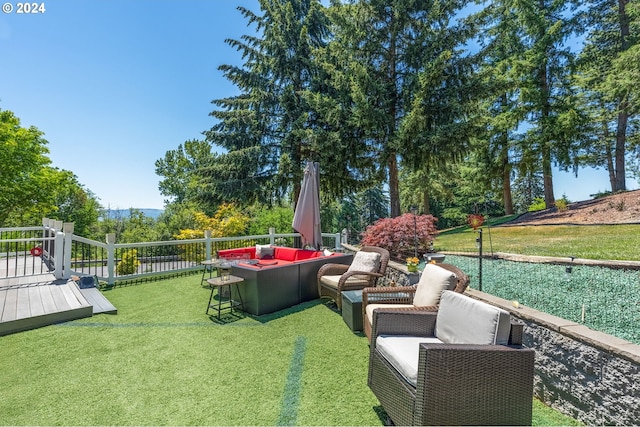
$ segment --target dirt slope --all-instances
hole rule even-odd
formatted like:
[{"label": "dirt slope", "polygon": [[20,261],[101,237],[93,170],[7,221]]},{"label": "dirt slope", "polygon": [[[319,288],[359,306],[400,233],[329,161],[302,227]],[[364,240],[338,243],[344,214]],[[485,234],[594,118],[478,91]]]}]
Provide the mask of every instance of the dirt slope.
[{"label": "dirt slope", "polygon": [[634,190],[592,200],[570,203],[566,211],[559,211],[555,208],[525,214],[512,221],[503,225],[535,225],[568,224],[586,225],[593,224],[617,224],[640,223],[640,190]]}]

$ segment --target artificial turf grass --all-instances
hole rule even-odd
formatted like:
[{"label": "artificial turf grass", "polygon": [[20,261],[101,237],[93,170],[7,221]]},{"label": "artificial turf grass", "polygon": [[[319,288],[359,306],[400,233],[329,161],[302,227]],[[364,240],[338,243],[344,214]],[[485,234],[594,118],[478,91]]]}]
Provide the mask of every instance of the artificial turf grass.
[{"label": "artificial turf grass", "polygon": [[[199,284],[199,276],[185,277],[116,288],[104,293],[118,309],[118,315],[103,315],[11,335],[1,338],[0,357],[5,368],[0,371],[0,385],[3,397],[0,401],[0,425],[381,425],[385,419],[379,403],[366,384],[369,352],[366,338],[350,331],[339,314],[318,300],[265,316],[224,317],[230,323],[218,324],[204,314],[210,291]],[[542,405],[534,410],[534,418],[539,425],[570,424],[574,421]],[[287,393],[294,386],[296,393]]]},{"label": "artificial turf grass", "polygon": [[[2,384],[11,384],[3,390],[16,398],[0,401],[0,422],[5,424],[146,425],[275,425],[279,419],[287,374],[298,337],[304,336],[307,343],[304,358],[305,368],[302,372],[299,405],[296,415],[298,424],[379,424],[380,420],[370,408],[378,403],[366,387],[366,363],[353,363],[352,359],[344,366],[332,355],[355,354],[354,360],[366,360],[368,353],[365,338],[353,335],[338,315],[325,306],[316,302],[271,316],[267,322],[247,317],[223,326],[213,322],[204,314],[210,292],[186,278],[113,289],[105,293],[119,310],[118,316],[100,316],[5,337],[2,353],[11,348],[2,358],[8,365],[22,365],[15,374],[4,378]],[[337,410],[335,398],[349,408],[347,419]],[[20,401],[26,404],[11,413],[6,406]],[[305,392],[314,400],[319,396],[324,400],[305,403]],[[353,375],[363,377],[360,387],[354,385]],[[322,360],[320,353],[332,353],[331,360]],[[34,348],[40,348],[40,355],[31,354]],[[34,371],[42,372],[39,379],[33,376]]]}]

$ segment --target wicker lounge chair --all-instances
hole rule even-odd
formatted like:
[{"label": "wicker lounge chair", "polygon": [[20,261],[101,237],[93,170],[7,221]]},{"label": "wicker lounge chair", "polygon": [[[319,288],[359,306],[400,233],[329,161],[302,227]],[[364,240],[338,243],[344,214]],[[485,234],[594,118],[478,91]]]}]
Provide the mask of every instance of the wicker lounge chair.
[{"label": "wicker lounge chair", "polygon": [[530,425],[532,414],[534,351],[521,346],[523,323],[512,320],[507,312],[457,293],[444,291],[439,311],[376,310],[374,314],[373,331],[369,365],[368,384],[380,402],[393,423],[400,425]]},{"label": "wicker lounge chair", "polygon": [[373,246],[363,246],[355,255],[351,265],[333,264],[331,263],[323,265],[319,270],[317,276],[318,291],[320,298],[324,297],[328,297],[334,300],[339,310],[341,310],[342,299],[341,292],[348,290],[359,290],[369,287],[375,286],[377,279],[384,276],[389,261],[390,255],[386,249]]},{"label": "wicker lounge chair", "polygon": [[[415,311],[437,311],[438,305],[420,306],[413,305],[417,285],[403,287],[381,287],[365,288],[363,291],[362,301],[363,323],[363,327],[365,334],[371,343],[372,314],[372,310],[402,309],[408,312]],[[452,290],[455,292],[462,293],[467,289],[469,282],[468,276],[458,268],[449,264],[440,263],[436,265],[455,274],[457,280]],[[366,310],[368,305],[370,305],[370,309]]]}]

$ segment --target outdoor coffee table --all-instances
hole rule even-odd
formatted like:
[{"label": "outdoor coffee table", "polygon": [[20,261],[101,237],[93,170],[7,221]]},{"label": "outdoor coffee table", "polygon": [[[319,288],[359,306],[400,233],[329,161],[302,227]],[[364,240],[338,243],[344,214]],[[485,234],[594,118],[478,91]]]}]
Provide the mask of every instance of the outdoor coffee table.
[{"label": "outdoor coffee table", "polygon": [[[239,290],[238,284],[244,282],[244,278],[239,277],[232,275],[224,276],[207,279],[207,282],[211,288],[211,292],[206,313],[208,315],[210,309],[217,310],[218,316],[219,321],[221,317],[221,311],[228,309],[233,313],[234,308],[241,307],[242,312],[244,309],[241,294]],[[232,299],[231,290],[231,285],[235,285],[239,300],[241,301],[236,301]],[[212,302],[215,288],[218,290],[218,300],[217,304],[211,304]],[[224,298],[222,290],[226,287],[228,287],[228,298]]]}]

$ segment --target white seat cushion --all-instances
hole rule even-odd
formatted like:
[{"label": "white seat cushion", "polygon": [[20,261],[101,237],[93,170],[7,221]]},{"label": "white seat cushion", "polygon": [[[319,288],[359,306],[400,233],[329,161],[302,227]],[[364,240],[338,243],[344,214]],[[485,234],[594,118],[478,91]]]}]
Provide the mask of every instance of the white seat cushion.
[{"label": "white seat cushion", "polygon": [[414,307],[413,305],[409,304],[377,304],[373,303],[375,304],[367,304],[365,310],[365,312],[370,324],[372,324],[373,320],[373,311],[378,308],[399,308]]},{"label": "white seat cushion", "polygon": [[443,343],[439,339],[432,337],[388,336],[382,335],[376,339],[376,347],[384,358],[411,384],[415,387],[417,384],[417,376],[419,357],[419,345],[422,343]]},{"label": "white seat cushion", "polygon": [[[320,282],[337,290],[339,281],[342,276],[340,275],[322,275],[320,281]],[[361,279],[356,276],[350,276],[346,281],[347,284],[352,285],[361,285],[365,286],[369,284],[368,280]]]},{"label": "white seat cushion", "polygon": [[443,290],[453,290],[457,283],[457,276],[452,272],[434,264],[427,264],[422,273],[414,296],[413,305],[422,307],[438,305],[440,301]]},{"label": "white seat cushion", "polygon": [[[348,272],[356,271],[367,272],[377,272],[379,268],[380,264],[380,254],[376,252],[372,252],[358,251],[355,255],[352,262],[347,271]],[[363,275],[353,276],[368,280],[371,277]]]},{"label": "white seat cushion", "polygon": [[456,344],[508,344],[510,329],[510,314],[504,310],[461,294],[450,291],[443,291],[436,320],[435,336],[445,343]]}]

